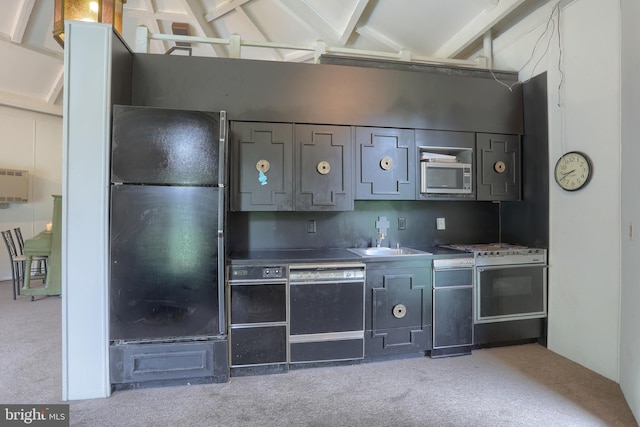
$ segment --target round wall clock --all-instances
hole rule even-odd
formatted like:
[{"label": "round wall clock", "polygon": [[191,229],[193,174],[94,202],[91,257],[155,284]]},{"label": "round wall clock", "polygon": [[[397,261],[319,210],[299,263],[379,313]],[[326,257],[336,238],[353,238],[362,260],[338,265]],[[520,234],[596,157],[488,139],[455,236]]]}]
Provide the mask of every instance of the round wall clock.
[{"label": "round wall clock", "polygon": [[593,169],[590,159],[584,154],[580,152],[574,151],[566,153],[560,157],[556,164],[554,173],[557,184],[563,189],[567,191],[575,191],[581,189],[588,183],[591,178]]}]

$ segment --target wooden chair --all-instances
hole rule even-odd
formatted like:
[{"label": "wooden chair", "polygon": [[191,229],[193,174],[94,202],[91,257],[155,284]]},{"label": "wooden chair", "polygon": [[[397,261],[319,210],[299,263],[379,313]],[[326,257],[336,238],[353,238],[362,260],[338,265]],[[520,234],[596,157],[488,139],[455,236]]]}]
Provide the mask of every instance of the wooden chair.
[{"label": "wooden chair", "polygon": [[20,290],[24,277],[24,267],[26,259],[24,255],[18,253],[10,230],[4,230],[2,234],[10,258],[11,264],[13,288],[13,299],[16,300],[16,296],[20,294]]}]

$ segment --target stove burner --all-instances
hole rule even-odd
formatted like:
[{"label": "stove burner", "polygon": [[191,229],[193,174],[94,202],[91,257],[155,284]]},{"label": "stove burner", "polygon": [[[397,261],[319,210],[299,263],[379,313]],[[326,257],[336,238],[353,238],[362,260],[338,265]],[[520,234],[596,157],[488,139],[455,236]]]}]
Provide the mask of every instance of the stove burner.
[{"label": "stove burner", "polygon": [[511,244],[501,243],[490,243],[486,244],[462,244],[446,245],[445,247],[462,251],[467,252],[491,252],[527,249],[529,248],[527,246]]},{"label": "stove burner", "polygon": [[490,243],[488,244],[468,244],[446,245],[444,247],[474,254],[475,266],[495,265],[546,263],[546,249],[532,248],[527,246],[501,243]]}]

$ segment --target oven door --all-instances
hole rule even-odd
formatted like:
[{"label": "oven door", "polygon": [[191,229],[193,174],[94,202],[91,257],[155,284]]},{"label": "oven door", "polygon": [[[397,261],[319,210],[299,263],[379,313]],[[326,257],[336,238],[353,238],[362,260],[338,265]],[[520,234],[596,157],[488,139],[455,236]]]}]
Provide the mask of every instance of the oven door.
[{"label": "oven door", "polygon": [[509,265],[476,267],[476,274],[475,323],[484,323],[547,317],[547,265],[536,265]]}]

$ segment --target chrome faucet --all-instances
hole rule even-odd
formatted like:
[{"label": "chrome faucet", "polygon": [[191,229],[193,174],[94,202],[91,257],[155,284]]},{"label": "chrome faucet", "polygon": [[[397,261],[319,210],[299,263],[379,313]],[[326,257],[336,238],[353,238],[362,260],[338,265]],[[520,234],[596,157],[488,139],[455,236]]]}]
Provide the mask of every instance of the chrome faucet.
[{"label": "chrome faucet", "polygon": [[376,227],[378,231],[376,242],[376,247],[380,247],[382,242],[385,238],[385,234],[386,232],[389,227],[389,222],[386,217],[378,217],[378,219],[375,223]]}]

